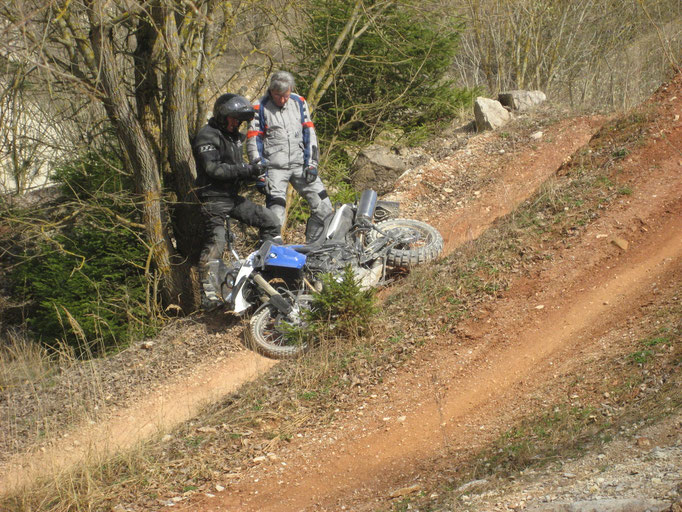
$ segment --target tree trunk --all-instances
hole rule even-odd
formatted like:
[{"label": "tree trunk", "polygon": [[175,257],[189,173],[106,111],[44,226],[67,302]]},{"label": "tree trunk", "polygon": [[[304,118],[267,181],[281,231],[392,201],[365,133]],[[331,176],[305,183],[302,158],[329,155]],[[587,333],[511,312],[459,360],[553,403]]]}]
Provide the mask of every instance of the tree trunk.
[{"label": "tree trunk", "polygon": [[[167,45],[166,70],[164,88],[166,93],[164,111],[166,118],[164,124],[164,140],[167,145],[168,159],[174,179],[174,188],[177,198],[171,213],[178,251],[184,258],[182,266],[190,276],[190,267],[198,262],[202,246],[203,226],[199,204],[194,189],[194,183],[196,172],[189,137],[188,115],[187,106],[191,104],[189,96],[189,87],[186,75],[189,68],[188,63],[184,62],[178,37],[178,29],[172,11],[168,11],[165,18],[164,33]],[[194,298],[193,290],[199,285],[190,279],[184,284],[189,287],[182,294]]]},{"label": "tree trunk", "polygon": [[104,105],[124,150],[129,157],[137,193],[141,196],[141,209],[152,261],[161,281],[160,287],[162,303],[166,307],[174,304],[180,306],[183,310],[189,306],[187,292],[192,287],[187,285],[190,276],[184,266],[176,264],[179,260],[167,229],[168,216],[163,203],[159,164],[155,152],[120,85],[123,81],[111,44],[111,37],[106,29],[107,25],[97,18],[91,25],[96,28],[91,31],[92,45],[99,65],[101,84],[105,97]]}]

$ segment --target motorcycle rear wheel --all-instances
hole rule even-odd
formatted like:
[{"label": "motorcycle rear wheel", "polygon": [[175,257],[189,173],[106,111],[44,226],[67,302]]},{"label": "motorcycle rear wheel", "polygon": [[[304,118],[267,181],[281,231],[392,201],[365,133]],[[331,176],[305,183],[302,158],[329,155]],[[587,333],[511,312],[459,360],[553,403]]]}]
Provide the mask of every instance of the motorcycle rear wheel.
[{"label": "motorcycle rear wheel", "polygon": [[[435,228],[424,222],[411,219],[399,219],[391,219],[381,222],[376,225],[378,229],[392,236],[406,239],[388,250],[386,264],[391,267],[408,268],[435,260],[443,250],[443,239],[440,233]],[[368,237],[371,242],[384,236],[378,231],[372,230]]]},{"label": "motorcycle rear wheel", "polygon": [[247,331],[248,337],[256,351],[267,357],[275,359],[292,359],[300,356],[308,350],[308,344],[295,339],[287,325],[287,319],[273,306],[268,305],[252,316]]}]

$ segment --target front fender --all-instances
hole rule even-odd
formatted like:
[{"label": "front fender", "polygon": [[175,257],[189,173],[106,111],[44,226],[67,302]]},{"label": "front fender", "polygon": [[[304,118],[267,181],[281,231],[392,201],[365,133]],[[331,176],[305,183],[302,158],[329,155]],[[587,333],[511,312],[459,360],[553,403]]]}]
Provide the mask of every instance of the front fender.
[{"label": "front fender", "polygon": [[226,300],[232,306],[233,312],[238,314],[247,310],[251,305],[246,299],[244,291],[249,279],[255,268],[254,264],[256,252],[254,252],[245,261],[239,271],[235,279],[235,285]]}]

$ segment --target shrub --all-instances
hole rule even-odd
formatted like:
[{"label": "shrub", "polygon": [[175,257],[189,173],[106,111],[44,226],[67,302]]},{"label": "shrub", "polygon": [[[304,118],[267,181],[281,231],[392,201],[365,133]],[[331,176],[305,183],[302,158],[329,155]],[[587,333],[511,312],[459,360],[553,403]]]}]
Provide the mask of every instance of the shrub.
[{"label": "shrub", "polygon": [[313,323],[318,324],[326,330],[342,336],[357,336],[367,329],[375,310],[375,293],[373,289],[362,290],[352,268],[348,265],[341,276],[336,276],[329,274],[322,276],[323,288],[319,293],[314,294],[312,305],[309,315],[309,320]]},{"label": "shrub", "polygon": [[[452,117],[462,106],[471,103],[473,90],[458,88],[446,76],[457,51],[462,24],[459,19],[441,11],[436,3],[419,1],[390,2],[386,8],[373,4],[358,14],[354,1],[312,0],[310,9],[308,26],[290,38],[297,63],[295,67],[299,90],[316,92],[315,79],[320,69],[325,69],[327,56],[332,55],[331,67],[327,71],[334,78],[313,107],[317,131],[325,145],[336,139],[371,141],[385,125],[395,124],[407,129]],[[349,22],[355,15],[357,33],[341,37]],[[334,46],[341,40],[341,46]]]},{"label": "shrub", "polygon": [[24,314],[28,327],[49,347],[62,339],[81,356],[100,352],[125,344],[132,338],[153,332],[153,325],[147,307],[147,281],[144,268],[148,253],[139,230],[130,219],[136,219],[137,213],[133,198],[126,190],[130,190],[129,177],[120,171],[120,165],[114,154],[87,153],[55,171],[55,179],[63,190],[58,205],[43,209],[38,213],[45,216],[38,241],[26,243],[10,277],[13,293],[26,303]]},{"label": "shrub", "polygon": [[335,339],[340,340],[353,340],[363,335],[369,327],[372,318],[376,311],[375,299],[375,293],[373,289],[362,290],[352,268],[348,266],[341,275],[327,274],[321,277],[323,285],[321,291],[314,293],[311,308],[305,312],[305,318],[304,327],[292,328],[289,334],[290,338],[300,342],[315,344],[323,340]]}]

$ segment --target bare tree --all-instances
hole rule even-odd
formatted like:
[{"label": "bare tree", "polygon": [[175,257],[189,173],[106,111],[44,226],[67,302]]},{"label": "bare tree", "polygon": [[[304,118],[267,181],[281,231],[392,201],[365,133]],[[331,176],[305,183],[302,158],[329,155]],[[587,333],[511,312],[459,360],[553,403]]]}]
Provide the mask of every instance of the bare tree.
[{"label": "bare tree", "polygon": [[192,189],[195,172],[190,140],[206,119],[209,100],[217,91],[211,88],[213,67],[226,48],[238,18],[244,10],[253,7],[254,2],[224,2],[220,0],[124,0],[113,2],[102,0],[7,0],[0,8],[0,58],[7,63],[24,63],[12,68],[17,80],[27,80],[63,101],[73,113],[89,103],[101,106],[118,139],[126,168],[133,176],[151,260],[160,280],[160,292],[164,305],[176,304],[186,311],[194,306],[190,266],[198,256],[199,217],[196,213],[196,200]]},{"label": "bare tree", "polygon": [[467,29],[462,40],[462,50],[455,59],[455,72],[470,86],[485,84],[490,93],[516,88],[538,88],[559,94],[574,103],[588,102],[606,104],[611,107],[626,103],[633,89],[640,88],[643,94],[648,94],[653,82],[661,80],[669,66],[675,65],[675,57],[682,45],[682,32],[680,22],[682,6],[678,0],[659,0],[624,2],[604,0],[467,0],[455,6],[467,22]]}]

